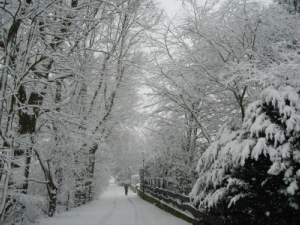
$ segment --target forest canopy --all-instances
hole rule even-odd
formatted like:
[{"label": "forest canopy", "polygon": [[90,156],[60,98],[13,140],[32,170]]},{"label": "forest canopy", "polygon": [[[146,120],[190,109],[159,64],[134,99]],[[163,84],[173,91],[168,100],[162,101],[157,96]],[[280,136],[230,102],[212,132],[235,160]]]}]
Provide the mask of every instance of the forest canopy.
[{"label": "forest canopy", "polygon": [[177,0],[181,7],[171,18],[164,12],[156,0],[0,0],[0,224],[11,225],[31,224],[42,216],[52,217],[56,214],[85,204],[93,200],[107,187],[111,176],[121,183],[142,171],[147,179],[161,179],[168,184],[168,191],[190,197],[189,205],[206,214],[221,217],[225,224],[262,224],[295,225],[299,223],[300,191],[300,142],[300,0]]}]

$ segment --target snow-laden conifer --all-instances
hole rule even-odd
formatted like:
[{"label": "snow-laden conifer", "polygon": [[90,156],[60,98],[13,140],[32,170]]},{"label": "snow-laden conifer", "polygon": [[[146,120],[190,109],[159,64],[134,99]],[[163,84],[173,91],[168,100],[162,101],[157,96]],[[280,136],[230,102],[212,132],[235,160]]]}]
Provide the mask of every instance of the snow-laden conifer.
[{"label": "snow-laden conifer", "polygon": [[[299,212],[300,196],[299,188],[300,182],[300,98],[298,90],[287,86],[276,89],[271,87],[266,89],[262,92],[259,100],[251,104],[247,109],[246,116],[241,128],[232,127],[226,126],[220,130],[215,142],[211,144],[201,157],[198,163],[197,169],[199,177],[191,193],[192,198],[195,204],[213,211],[222,208],[232,212],[238,208],[241,214],[252,215],[252,219],[261,216],[267,215],[268,220],[260,219],[262,221],[276,220],[278,218],[290,221],[293,225]],[[283,215],[288,215],[288,219]]]}]

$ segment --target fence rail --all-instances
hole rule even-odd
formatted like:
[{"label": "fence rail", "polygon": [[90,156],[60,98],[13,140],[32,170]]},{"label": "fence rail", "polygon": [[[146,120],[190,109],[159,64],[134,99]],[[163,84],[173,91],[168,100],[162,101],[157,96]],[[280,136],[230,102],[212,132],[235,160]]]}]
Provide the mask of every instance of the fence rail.
[{"label": "fence rail", "polygon": [[196,219],[200,217],[202,215],[200,211],[190,204],[190,199],[188,196],[179,194],[162,188],[154,187],[147,185],[145,185],[144,189],[146,193],[147,193],[156,198],[163,201],[184,212],[188,212]]},{"label": "fence rail", "polygon": [[140,195],[145,195],[149,196],[153,198],[155,202],[159,204],[158,206],[162,204],[164,205],[164,210],[167,206],[168,210],[166,211],[174,211],[170,212],[184,219],[193,224],[198,225],[215,225],[224,224],[221,218],[217,215],[213,217],[202,211],[196,208],[191,202],[190,197],[186,195],[169,189],[171,187],[172,189],[173,185],[170,182],[164,179],[160,178],[149,178],[142,181],[140,189],[138,191]]},{"label": "fence rail", "polygon": [[246,221],[245,218],[249,218],[251,222],[251,217],[245,210],[241,210],[237,208],[235,210],[229,209],[225,206],[217,211],[212,211],[214,212],[199,209],[192,204],[190,197],[183,193],[179,193],[175,185],[165,179],[159,178],[151,178],[147,177],[141,181],[141,185],[138,191],[139,195],[146,200],[155,204],[159,207],[195,225],[219,225],[238,224],[242,221]]}]

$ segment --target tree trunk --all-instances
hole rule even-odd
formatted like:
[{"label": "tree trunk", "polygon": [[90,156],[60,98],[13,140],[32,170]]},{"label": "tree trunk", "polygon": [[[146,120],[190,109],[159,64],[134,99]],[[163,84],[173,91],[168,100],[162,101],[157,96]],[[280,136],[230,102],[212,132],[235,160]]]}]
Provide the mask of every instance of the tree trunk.
[{"label": "tree trunk", "polygon": [[245,86],[242,91],[242,93],[236,92],[238,91],[232,90],[232,91],[237,102],[240,109],[241,115],[241,120],[244,121],[245,115],[245,109],[246,105],[245,102],[246,92],[248,87],[246,86]]},{"label": "tree trunk", "polygon": [[54,180],[54,177],[51,170],[50,162],[48,160],[45,165],[45,163],[41,157],[41,156],[37,150],[35,150],[35,153],[39,161],[41,167],[44,174],[45,179],[47,182],[46,187],[47,185],[47,189],[49,201],[48,216],[51,217],[55,214],[57,201],[57,191],[58,189]]},{"label": "tree trunk", "polygon": [[[33,135],[35,131],[36,127],[37,117],[38,119],[40,109],[37,107],[33,107],[33,114],[29,114],[28,112],[22,110],[18,110],[19,120],[19,127],[18,131],[21,135],[24,134],[28,134]],[[15,152],[15,154],[21,155],[25,154],[25,160],[24,179],[25,177],[24,183],[22,187],[22,193],[26,194],[27,193],[29,184],[28,181],[30,174],[30,167],[32,152],[32,148],[30,148],[25,150],[23,149],[19,149],[21,150]],[[40,106],[42,104],[43,98],[40,94],[33,92],[32,92],[30,96],[28,102],[30,108],[30,105],[36,105]],[[17,94],[19,105],[19,107],[21,107],[25,104],[26,104],[27,99],[26,98],[26,92],[25,88],[22,84],[18,91],[18,96]],[[31,142],[32,146],[34,144],[33,137],[31,137]]]},{"label": "tree trunk", "polygon": [[22,191],[23,194],[27,194],[29,185],[29,181],[28,181],[30,173],[30,167],[31,159],[31,155],[32,149],[27,149],[25,155],[26,153],[26,159],[25,163],[24,176],[25,179],[23,184]]},{"label": "tree trunk", "polygon": [[87,199],[88,201],[92,201],[93,197],[94,177],[95,168],[96,156],[95,157],[96,152],[98,149],[98,144],[96,143],[94,143],[93,146],[90,147],[89,152],[89,157],[88,174],[89,185],[88,188],[88,194]]},{"label": "tree trunk", "polygon": [[[7,205],[6,205],[9,194],[9,181],[11,176],[12,162],[13,161],[9,160],[5,162],[4,163],[3,168],[5,169],[5,173],[4,175],[2,187],[2,191],[0,193],[0,222],[2,222],[4,220],[6,208]],[[12,151],[8,151],[9,153],[9,158],[13,158],[14,153],[13,149],[9,149]],[[12,148],[9,146],[12,146],[12,143],[5,143],[2,145],[8,148]]]},{"label": "tree trunk", "polygon": [[51,217],[53,217],[56,211],[57,201],[57,188],[55,184],[50,181],[49,182],[47,185],[47,189],[48,193],[49,201],[48,216]]},{"label": "tree trunk", "polygon": [[[58,190],[58,192],[61,191],[63,180],[63,168],[60,162],[55,162],[55,172],[54,172]],[[61,151],[59,145],[59,137],[58,122],[57,124],[54,120],[53,125],[53,130],[55,134],[54,138],[55,144],[55,149],[54,154],[57,154],[56,150],[57,152]],[[62,98],[62,81],[57,80],[55,83],[56,84],[55,103],[55,104],[59,104],[61,102]],[[61,110],[60,106],[57,106],[56,108],[56,112],[60,112]]]}]

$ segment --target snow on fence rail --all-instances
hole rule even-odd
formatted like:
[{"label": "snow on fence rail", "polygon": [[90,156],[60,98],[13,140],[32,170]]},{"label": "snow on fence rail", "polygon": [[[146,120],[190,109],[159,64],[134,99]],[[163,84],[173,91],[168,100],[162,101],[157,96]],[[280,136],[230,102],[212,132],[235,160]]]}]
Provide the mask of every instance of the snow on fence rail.
[{"label": "snow on fence rail", "polygon": [[190,197],[184,194],[177,193],[172,190],[167,189],[169,183],[165,180],[160,178],[153,178],[149,179],[145,179],[142,183],[140,189],[138,189],[138,194],[144,199],[156,204],[159,207],[193,224],[198,225],[219,225],[223,224],[222,220],[218,215],[213,216],[209,215],[203,211],[196,208],[191,202]]}]

